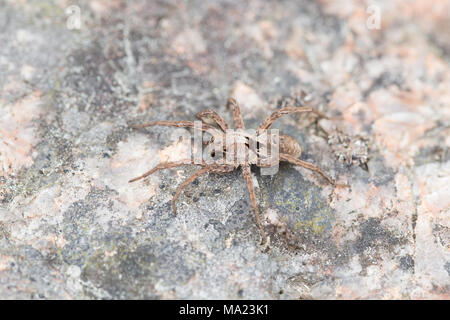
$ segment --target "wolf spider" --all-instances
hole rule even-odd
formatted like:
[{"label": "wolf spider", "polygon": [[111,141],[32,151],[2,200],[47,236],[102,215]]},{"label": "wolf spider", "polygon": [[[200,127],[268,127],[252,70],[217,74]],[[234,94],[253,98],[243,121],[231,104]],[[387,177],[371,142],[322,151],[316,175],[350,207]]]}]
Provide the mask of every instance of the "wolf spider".
[{"label": "wolf spider", "polygon": [[[265,233],[260,218],[250,167],[251,163],[245,162],[242,164],[222,164],[201,162],[201,168],[181,183],[177,189],[171,201],[173,211],[176,215],[176,207],[175,202],[185,187],[201,176],[207,173],[212,173],[221,174],[230,172],[241,166],[243,176],[246,182],[250,197],[251,202],[262,239],[262,243],[265,243]],[[279,160],[303,167],[318,173],[324,177],[331,184],[337,186],[343,186],[338,184],[321,169],[313,164],[299,159],[302,150],[299,144],[293,137],[283,134],[279,134]],[[198,113],[196,117],[202,121],[201,131],[216,130],[224,135],[229,126],[223,118],[213,110],[205,110]],[[301,107],[287,106],[275,111],[269,116],[259,125],[258,130],[269,129],[274,122],[284,115],[296,113],[311,112],[316,114],[317,116],[327,118],[325,115],[311,107]],[[152,169],[138,177],[132,179],[128,182],[133,182],[144,178],[161,169],[173,168],[189,164],[196,164],[193,159],[187,159],[185,160],[161,163]],[[194,128],[194,121],[156,121],[148,123],[131,126],[135,129],[158,125],[163,126]],[[244,124],[240,109],[235,99],[231,98],[227,101],[227,106],[231,107],[233,115],[235,128],[245,130]],[[203,122],[204,118],[208,118],[214,122],[216,126]],[[258,161],[257,165],[261,167],[271,166]],[[223,152],[227,151],[225,146]]]}]

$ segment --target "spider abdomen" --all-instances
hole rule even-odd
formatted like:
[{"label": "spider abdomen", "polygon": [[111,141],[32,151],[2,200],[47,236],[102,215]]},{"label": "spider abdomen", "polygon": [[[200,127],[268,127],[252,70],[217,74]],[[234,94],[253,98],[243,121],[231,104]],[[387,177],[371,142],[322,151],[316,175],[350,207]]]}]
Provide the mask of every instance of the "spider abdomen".
[{"label": "spider abdomen", "polygon": [[279,145],[280,153],[288,154],[293,156],[298,159],[301,155],[302,151],[300,146],[296,140],[292,137],[288,135],[283,134],[279,134]]}]

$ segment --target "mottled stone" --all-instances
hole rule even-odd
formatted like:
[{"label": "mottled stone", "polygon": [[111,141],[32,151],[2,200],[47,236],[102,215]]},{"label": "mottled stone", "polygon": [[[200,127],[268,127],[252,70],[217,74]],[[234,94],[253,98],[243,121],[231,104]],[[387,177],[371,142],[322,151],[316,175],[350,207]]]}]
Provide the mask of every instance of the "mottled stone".
[{"label": "mottled stone", "polygon": [[[3,1],[0,13],[0,233],[0,299],[450,299],[450,151],[450,46],[448,1],[377,1],[369,11],[369,3],[358,1],[191,1],[78,1],[82,28],[72,29],[66,1],[7,1]],[[247,128],[255,128],[268,115],[288,102],[311,105],[331,117],[320,120],[310,115],[290,115],[276,121],[273,127],[297,139],[302,149],[301,159],[316,164],[345,187],[329,185],[319,174],[284,163],[275,176],[260,175],[259,169],[252,168],[262,220],[269,239],[267,246],[262,245],[247,188],[240,172],[203,175],[186,188],[177,201],[178,215],[172,213],[170,201],[180,183],[197,170],[191,165],[161,171],[134,183],[127,182],[163,161],[177,161],[189,156],[189,131],[157,126],[133,131],[130,125],[156,120],[193,120],[200,109],[211,108],[233,123],[225,101],[232,95],[240,103]],[[380,8],[380,25],[373,27],[371,15]]]}]

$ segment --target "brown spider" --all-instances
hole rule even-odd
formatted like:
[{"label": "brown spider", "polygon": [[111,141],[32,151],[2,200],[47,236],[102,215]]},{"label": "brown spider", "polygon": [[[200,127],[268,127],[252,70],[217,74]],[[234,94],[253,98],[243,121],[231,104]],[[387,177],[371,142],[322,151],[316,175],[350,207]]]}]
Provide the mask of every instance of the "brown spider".
[{"label": "brown spider", "polygon": [[[200,164],[201,168],[181,183],[171,201],[172,207],[175,214],[176,208],[175,201],[186,186],[202,175],[209,173],[215,173],[219,174],[231,172],[240,166],[249,191],[251,203],[254,210],[256,219],[262,239],[263,244],[265,241],[265,234],[261,222],[252,179],[250,167],[251,163],[247,162],[240,164],[226,164],[208,163],[204,162]],[[333,185],[338,185],[318,167],[310,163],[300,160],[301,148],[295,139],[289,135],[279,134],[279,160],[288,162],[295,165],[298,165],[321,174],[327,181]],[[311,107],[300,107],[286,106],[274,112],[263,121],[258,128],[258,130],[269,129],[274,121],[287,114],[306,112],[311,112],[321,117],[328,118],[324,115]],[[205,110],[200,112],[196,116],[201,120],[208,118],[211,120],[221,129],[218,131],[224,134],[229,127],[225,120],[213,110]],[[186,159],[186,160],[162,163],[140,176],[130,180],[129,182],[133,182],[144,178],[159,170],[181,166],[188,164],[196,164],[193,159]],[[135,125],[131,128],[143,128],[158,125],[165,126],[194,128],[194,121],[155,121],[148,123]],[[234,98],[230,98],[227,103],[227,106],[231,106],[236,129],[245,129],[243,119],[238,105]],[[215,130],[217,132],[218,128],[212,125],[202,122],[201,131]],[[270,165],[257,162],[257,166],[266,167]],[[223,150],[226,154],[226,145]]]}]

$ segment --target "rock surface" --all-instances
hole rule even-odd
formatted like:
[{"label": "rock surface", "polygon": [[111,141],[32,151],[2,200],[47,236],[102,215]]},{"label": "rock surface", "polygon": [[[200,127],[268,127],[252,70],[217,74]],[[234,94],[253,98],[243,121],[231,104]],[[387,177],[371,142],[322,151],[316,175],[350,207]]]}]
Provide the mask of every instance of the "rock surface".
[{"label": "rock surface", "polygon": [[[0,294],[0,299],[212,299],[450,299],[450,28],[450,5],[449,1],[376,1],[346,1],[248,1],[79,1],[74,10],[68,1],[0,1]],[[160,172],[130,185],[127,181],[163,161],[176,160],[186,154],[186,140],[176,140],[172,129],[158,127],[131,131],[130,124],[154,120],[190,120],[199,111],[210,107],[231,121],[225,102],[231,93],[240,102],[247,126],[253,128],[279,106],[280,99],[302,90],[311,105],[337,119],[316,121],[310,116],[286,116],[274,125],[301,142],[304,160],[315,163],[350,188],[334,188],[310,171],[283,163],[275,176],[264,176],[254,169],[259,202],[271,245],[262,247],[246,186],[240,172],[202,177],[189,186],[178,200],[178,216],[171,213],[170,200],[177,186],[196,169],[193,165]],[[82,22],[77,29],[77,8]]]}]

